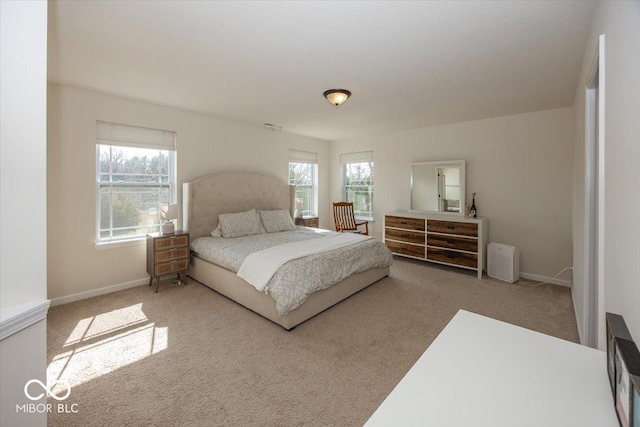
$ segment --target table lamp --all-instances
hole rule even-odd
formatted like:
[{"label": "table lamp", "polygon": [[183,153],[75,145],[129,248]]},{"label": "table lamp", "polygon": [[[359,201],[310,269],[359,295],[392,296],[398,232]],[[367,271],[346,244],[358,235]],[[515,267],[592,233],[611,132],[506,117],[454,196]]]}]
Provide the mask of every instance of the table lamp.
[{"label": "table lamp", "polygon": [[172,205],[160,205],[160,216],[165,222],[161,226],[161,234],[173,234],[175,231],[174,223],[170,221],[178,218],[178,207],[177,203]]}]

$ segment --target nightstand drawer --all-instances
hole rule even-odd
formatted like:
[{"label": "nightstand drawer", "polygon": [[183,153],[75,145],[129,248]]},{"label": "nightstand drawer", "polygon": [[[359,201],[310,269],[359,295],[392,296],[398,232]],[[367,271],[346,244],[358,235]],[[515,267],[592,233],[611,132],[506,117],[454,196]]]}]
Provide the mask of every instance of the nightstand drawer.
[{"label": "nightstand drawer", "polygon": [[155,269],[155,276],[160,276],[167,275],[173,273],[188,270],[189,262],[188,258],[182,258],[184,259],[174,260],[166,263],[156,264]]},{"label": "nightstand drawer", "polygon": [[305,220],[305,226],[309,227],[313,227],[317,228],[319,225],[319,219],[317,218],[310,218]]},{"label": "nightstand drawer", "polygon": [[318,217],[314,217],[308,216],[310,217],[295,218],[295,224],[301,226],[317,228],[319,227],[319,219]]},{"label": "nightstand drawer", "polygon": [[146,238],[147,244],[147,273],[151,276],[149,286],[153,285],[153,279],[157,280],[156,293],[158,292],[160,280],[161,276],[177,273],[182,283],[186,283],[186,274],[189,269],[189,259],[190,255],[189,240],[189,233],[178,229],[174,234],[166,235],[158,233],[148,233]]},{"label": "nightstand drawer", "polygon": [[179,236],[168,237],[156,238],[154,241],[156,251],[158,250],[173,248],[184,246],[188,246],[188,235],[181,235]]},{"label": "nightstand drawer", "polygon": [[165,250],[159,251],[155,253],[155,262],[160,263],[178,259],[183,258],[187,258],[189,253],[189,249],[185,246],[184,247],[174,248],[169,250]]}]

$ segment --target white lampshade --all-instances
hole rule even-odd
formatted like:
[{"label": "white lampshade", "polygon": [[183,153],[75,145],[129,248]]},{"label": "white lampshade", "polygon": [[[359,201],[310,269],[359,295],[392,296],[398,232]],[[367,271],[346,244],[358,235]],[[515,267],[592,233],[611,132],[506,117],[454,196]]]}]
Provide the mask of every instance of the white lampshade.
[{"label": "white lampshade", "polygon": [[338,108],[346,102],[351,95],[350,91],[343,89],[332,89],[324,92],[323,94],[328,101],[337,108]]},{"label": "white lampshade", "polygon": [[166,221],[179,218],[178,217],[178,207],[177,203],[172,205],[161,205],[160,208],[160,217]]}]

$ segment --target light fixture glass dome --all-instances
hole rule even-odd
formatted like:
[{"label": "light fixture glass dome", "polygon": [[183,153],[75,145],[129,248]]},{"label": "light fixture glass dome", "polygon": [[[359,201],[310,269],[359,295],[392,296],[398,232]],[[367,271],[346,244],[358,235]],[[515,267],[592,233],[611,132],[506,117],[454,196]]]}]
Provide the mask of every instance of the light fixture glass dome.
[{"label": "light fixture glass dome", "polygon": [[350,91],[343,89],[332,89],[324,92],[323,94],[328,101],[337,108],[338,108],[346,102],[351,95]]}]

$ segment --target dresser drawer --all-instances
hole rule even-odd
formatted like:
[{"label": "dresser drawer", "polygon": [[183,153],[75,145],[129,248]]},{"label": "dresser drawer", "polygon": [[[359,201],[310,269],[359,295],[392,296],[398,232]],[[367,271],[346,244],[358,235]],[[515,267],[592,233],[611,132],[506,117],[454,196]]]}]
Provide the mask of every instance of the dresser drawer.
[{"label": "dresser drawer", "polygon": [[385,227],[394,227],[398,228],[425,231],[425,220],[417,218],[398,217],[392,216],[385,216]]},{"label": "dresser drawer", "polygon": [[406,255],[420,258],[425,259],[425,247],[397,242],[386,240],[385,243],[388,248],[394,253]]},{"label": "dresser drawer", "polygon": [[478,236],[478,225],[475,223],[469,223],[449,221],[429,220],[427,222],[427,231],[431,232],[435,232],[442,233],[476,237]]},{"label": "dresser drawer", "polygon": [[189,249],[185,246],[177,248],[173,248],[168,250],[157,251],[155,254],[155,262],[158,263],[165,262],[182,258],[187,258],[189,253]]},{"label": "dresser drawer", "polygon": [[427,259],[429,260],[464,266],[468,267],[477,268],[477,254],[473,254],[442,249],[432,248],[428,247],[427,250]]},{"label": "dresser drawer", "polygon": [[424,245],[425,243],[425,233],[417,231],[404,230],[385,227],[385,239],[391,239],[399,241],[419,244]]},{"label": "dresser drawer", "polygon": [[478,248],[478,243],[477,239],[473,239],[461,237],[457,237],[438,234],[427,234],[427,245],[450,249],[455,249],[473,252],[477,252]]},{"label": "dresser drawer", "polygon": [[188,269],[189,262],[188,258],[182,258],[184,259],[175,260],[168,262],[164,263],[156,264],[155,269],[155,277],[171,274],[172,273],[184,271]]},{"label": "dresser drawer", "polygon": [[188,246],[188,235],[183,235],[179,236],[158,238],[154,240],[155,250],[158,250],[174,248],[182,246]]}]

